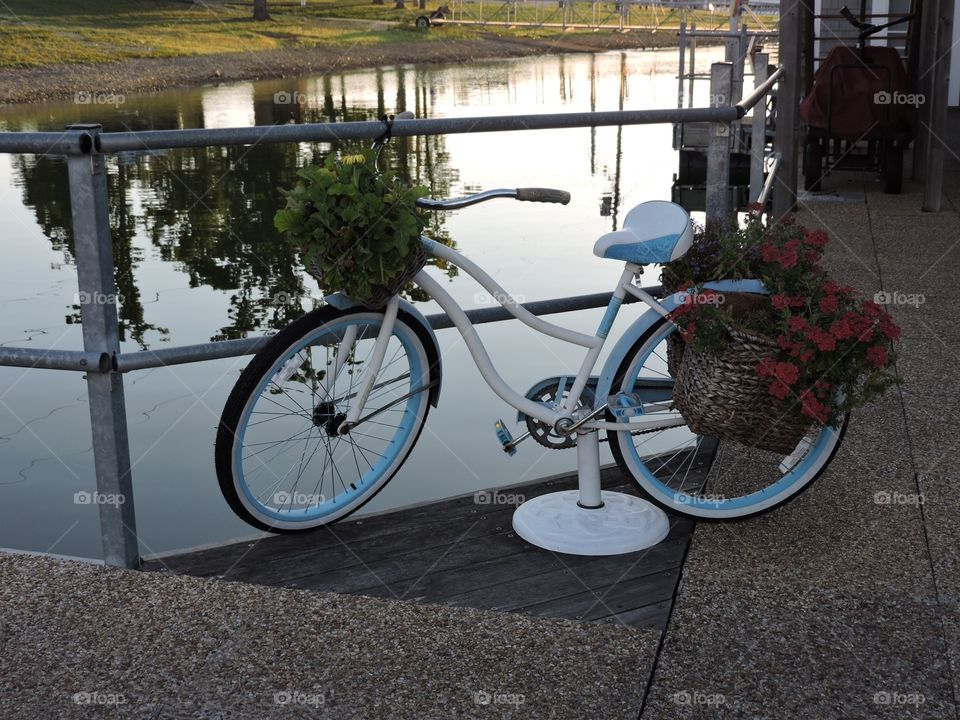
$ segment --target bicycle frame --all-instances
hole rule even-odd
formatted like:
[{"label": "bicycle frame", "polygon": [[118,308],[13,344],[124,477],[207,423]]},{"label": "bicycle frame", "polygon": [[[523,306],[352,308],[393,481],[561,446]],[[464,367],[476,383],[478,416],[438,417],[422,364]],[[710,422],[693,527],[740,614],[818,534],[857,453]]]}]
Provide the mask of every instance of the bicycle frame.
[{"label": "bicycle frame", "polygon": [[[558,422],[565,420],[585,429],[630,430],[671,427],[671,420],[638,417],[628,424],[576,418],[575,411],[627,293],[635,296],[661,316],[668,317],[669,313],[657,300],[634,284],[634,278],[640,274],[641,266],[626,263],[595,335],[580,333],[544,320],[525,309],[501,286],[479,266],[452,248],[425,237],[421,241],[426,252],[459,267],[479,283],[495,300],[515,317],[533,330],[568,343],[586,348],[586,353],[561,411],[553,410],[518,393],[506,383],[497,371],[475,329],[464,311],[450,294],[423,269],[412,279],[434,299],[448,315],[460,333],[485,382],[502,399],[520,412],[556,427]],[[397,296],[385,308],[385,315],[370,362],[360,383],[360,401],[354,404],[343,424],[347,430],[356,424],[361,415],[365,398],[380,368],[383,352],[392,332],[397,312]],[[593,409],[594,414],[606,405],[602,403]]]}]

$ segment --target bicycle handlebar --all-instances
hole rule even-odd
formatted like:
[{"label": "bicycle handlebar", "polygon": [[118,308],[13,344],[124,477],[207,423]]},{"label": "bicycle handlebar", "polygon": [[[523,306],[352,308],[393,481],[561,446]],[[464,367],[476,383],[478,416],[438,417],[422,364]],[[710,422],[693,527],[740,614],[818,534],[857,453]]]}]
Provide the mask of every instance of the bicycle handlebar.
[{"label": "bicycle handlebar", "polygon": [[466,207],[495,198],[507,198],[535,202],[549,202],[567,204],[570,199],[570,195],[567,191],[543,188],[504,188],[483,191],[475,194],[459,198],[445,199],[421,198],[416,201],[418,207],[428,210],[454,210]]},{"label": "bicycle handlebar", "polygon": [[880,25],[859,21],[847,7],[843,6],[839,12],[849,23],[859,30],[859,40],[862,46],[868,37],[882,31],[913,19],[913,14],[907,15]]},{"label": "bicycle handlebar", "polygon": [[863,23],[854,16],[847,6],[843,6],[838,12],[851,24],[858,29],[868,29],[873,26],[868,23]]}]

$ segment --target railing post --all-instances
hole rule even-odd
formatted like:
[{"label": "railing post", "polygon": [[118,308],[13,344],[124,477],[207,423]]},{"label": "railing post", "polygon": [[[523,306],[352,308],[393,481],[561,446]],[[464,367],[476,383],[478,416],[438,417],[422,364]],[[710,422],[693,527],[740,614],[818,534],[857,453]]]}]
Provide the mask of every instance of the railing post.
[{"label": "railing post", "polygon": [[773,214],[777,218],[792,211],[796,203],[798,172],[800,86],[799,81],[801,37],[800,11],[796,3],[783,3],[781,7],[779,34],[780,64],[784,71],[777,88],[777,103],[775,149],[781,156],[781,168],[773,189]]},{"label": "railing post", "polygon": [[[100,125],[82,125],[68,129],[85,132],[89,153],[80,155],[70,155],[67,160],[71,203],[74,249],[77,265],[84,351],[111,354],[120,352],[116,303],[117,295],[109,225],[107,187],[104,157],[96,148]],[[97,485],[97,499],[105,564],[135,568],[139,561],[122,375],[116,371],[98,372],[92,370],[86,374]]]},{"label": "railing post", "polygon": [[[730,169],[730,122],[711,122],[710,127],[707,154],[707,170],[705,207],[707,224],[726,224],[730,211],[730,191],[729,187]],[[711,64],[710,93],[710,107],[725,107],[731,105],[732,79],[733,64],[727,62]]]},{"label": "railing post", "polygon": [[922,211],[939,212],[942,208],[945,139],[947,135],[949,79],[949,61],[953,21],[953,3],[949,0],[936,0],[923,10],[932,14],[935,32],[933,44],[936,59],[935,64],[925,71],[933,74],[929,84],[930,92],[926,97],[926,107],[919,117],[929,119],[927,142],[924,147],[924,192],[922,204]]},{"label": "railing post", "polygon": [[697,42],[696,33],[696,24],[692,24],[690,30],[691,41],[690,46],[689,75],[687,97],[687,107],[693,107],[694,84],[696,68],[695,61],[696,46]]},{"label": "railing post", "polygon": [[[767,98],[763,97],[754,107],[751,128],[751,162],[749,196],[751,202],[757,202],[764,184],[764,169],[766,134],[766,114]],[[759,53],[754,56],[753,65],[755,89],[768,79],[769,55],[765,53]]]},{"label": "railing post", "polygon": [[[686,22],[681,22],[679,33],[679,54],[678,77],[678,108],[684,108],[684,89],[686,69],[685,64],[686,36]],[[674,149],[680,149],[682,142],[682,123],[675,123],[673,127],[674,133],[673,145]]]}]

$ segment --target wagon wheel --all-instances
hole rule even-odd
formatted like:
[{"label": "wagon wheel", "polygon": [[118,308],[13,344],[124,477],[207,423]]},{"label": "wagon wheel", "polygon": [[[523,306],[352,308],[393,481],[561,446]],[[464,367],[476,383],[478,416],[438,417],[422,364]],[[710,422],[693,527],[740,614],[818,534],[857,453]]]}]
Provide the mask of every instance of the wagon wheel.
[{"label": "wagon wheel", "polygon": [[890,141],[884,145],[884,163],[882,172],[882,176],[884,184],[884,193],[891,194],[900,194],[902,187],[903,165],[903,148],[895,141]]},{"label": "wagon wheel", "polygon": [[820,140],[816,137],[808,136],[805,143],[804,160],[804,189],[808,191],[817,192],[821,190],[821,186],[823,170],[823,154]]}]

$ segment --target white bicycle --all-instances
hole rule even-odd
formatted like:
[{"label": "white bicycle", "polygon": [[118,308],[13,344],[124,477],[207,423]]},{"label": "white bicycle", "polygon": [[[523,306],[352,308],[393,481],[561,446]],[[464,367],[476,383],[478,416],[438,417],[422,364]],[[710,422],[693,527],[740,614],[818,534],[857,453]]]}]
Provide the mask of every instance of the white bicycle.
[{"label": "white bicycle", "polygon": [[[672,403],[673,380],[666,370],[666,339],[676,330],[668,315],[683,300],[679,294],[657,300],[637,284],[643,264],[663,264],[682,256],[690,246],[694,232],[688,212],[674,203],[650,200],[628,212],[621,230],[603,235],[594,245],[594,254],[625,263],[595,334],[577,332],[532,315],[475,263],[445,245],[422,237],[425,252],[453,264],[472,277],[517,319],[536,331],[585,348],[578,374],[548,377],[523,394],[505,384],[463,309],[425,268],[413,280],[451,317],[487,385],[515,410],[526,431],[515,439],[501,420],[495,430],[504,450],[512,454],[528,438],[553,449],[577,447],[580,489],[537,498],[519,507],[513,525],[521,536],[546,548],[588,554],[622,552],[658,542],[668,531],[665,515],[636,497],[600,490],[598,434],[603,433],[619,466],[658,507],[698,520],[738,520],[773,510],[795,497],[821,474],[838,448],[846,425],[814,427],[789,456],[693,434]],[[431,407],[439,402],[442,376],[441,355],[433,330],[417,308],[395,295],[381,312],[368,311],[340,293],[326,298],[326,305],[302,317],[273,337],[244,369],[225,406],[216,440],[216,468],[222,493],[235,513],[256,528],[277,532],[307,531],[345,518],[371,500],[398,471],[416,443]],[[567,204],[569,193],[546,189],[499,189],[450,200],[420,199],[419,206],[432,210],[452,210],[499,198]],[[650,308],[623,330],[598,375],[592,373],[626,296],[639,298]],[[759,280],[709,282],[708,287],[719,292],[766,293]],[[703,467],[710,467],[704,486]]]}]

